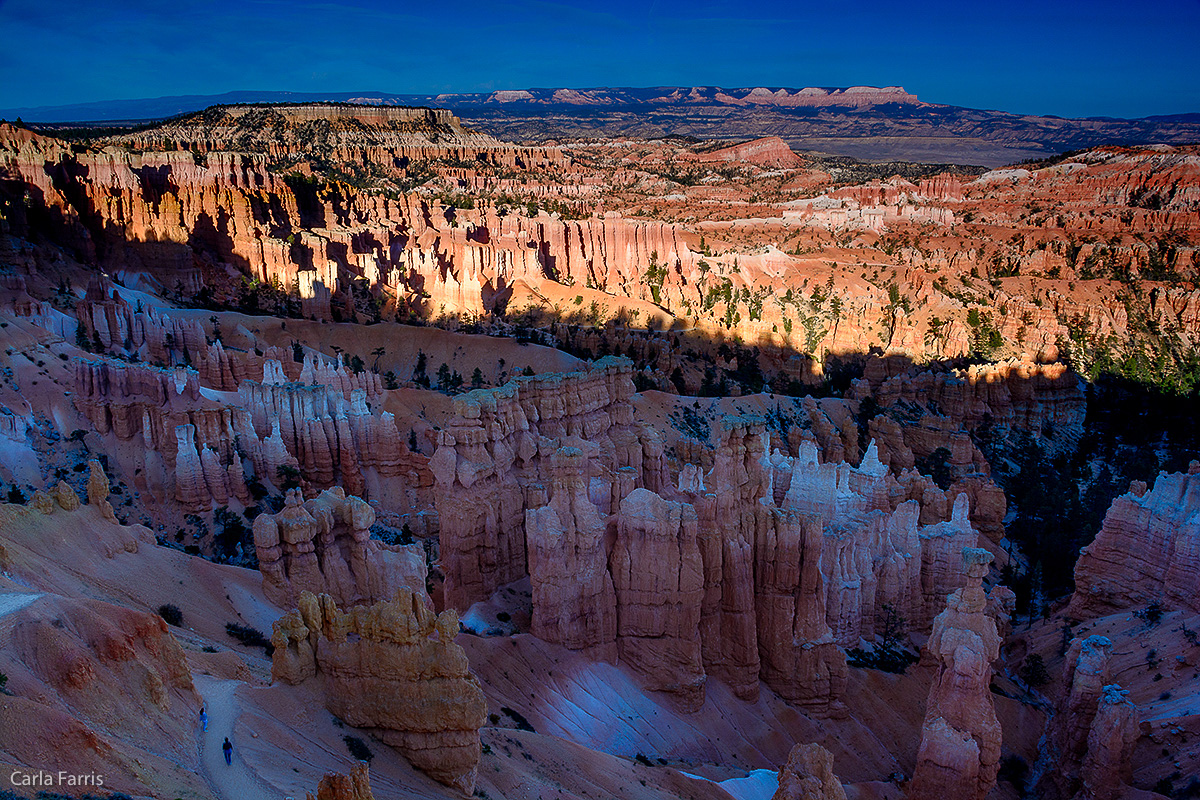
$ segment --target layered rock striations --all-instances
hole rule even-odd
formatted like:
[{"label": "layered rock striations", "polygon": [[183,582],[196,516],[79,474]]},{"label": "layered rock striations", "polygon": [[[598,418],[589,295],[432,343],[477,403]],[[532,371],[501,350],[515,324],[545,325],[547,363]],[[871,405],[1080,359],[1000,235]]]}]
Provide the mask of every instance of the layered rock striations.
[{"label": "layered rock striations", "polygon": [[[230,267],[261,283],[297,290],[305,316],[330,320],[334,304],[354,296],[354,284],[364,282],[373,298],[393,295],[410,307],[430,313],[483,313],[520,279],[535,284],[551,278],[605,287],[634,287],[648,301],[652,294],[639,278],[652,259],[670,264],[673,287],[684,285],[678,268],[697,263],[675,226],[614,218],[574,220],[508,215],[493,206],[461,210],[414,194],[396,198],[356,191],[344,184],[289,182],[269,167],[270,154],[226,151],[220,124],[210,128],[192,126],[134,134],[145,146],[172,145],[168,151],[138,153],[111,147],[74,154],[64,143],[5,125],[0,131],[0,154],[50,211],[56,237],[73,246],[82,261],[151,272],[163,287],[195,294],[207,285],[226,292]],[[561,165],[563,156],[553,149],[516,147],[462,131],[463,143],[405,149],[404,134],[382,133],[374,142],[369,129],[353,125],[337,132],[329,157],[396,165],[429,157],[473,161],[478,157],[502,167],[540,168]],[[106,347],[115,341],[139,343],[136,323],[123,325],[96,296],[83,315]],[[402,109],[356,109],[353,113],[401,113]],[[180,138],[194,135],[200,139],[177,150]],[[222,113],[242,117],[244,109],[231,108]],[[201,158],[188,151],[197,148],[211,151]]]},{"label": "layered rock striations", "polygon": [[[679,494],[695,507],[698,518],[698,539],[704,571],[704,598],[701,610],[701,636],[705,665],[710,674],[728,683],[739,697],[750,700],[758,699],[761,665],[757,593],[772,583],[765,573],[756,579],[756,556],[765,549],[763,540],[777,521],[763,501],[768,496],[770,476],[765,469],[765,431],[759,420],[724,420],[713,456],[713,466],[707,475],[694,464],[685,465],[678,481]],[[789,595],[794,583],[784,589]]]},{"label": "layered rock striations", "polygon": [[574,447],[584,453],[588,493],[606,515],[615,509],[625,494],[640,486],[654,491],[667,485],[661,442],[654,433],[633,421],[631,365],[623,359],[606,358],[592,364],[587,371],[519,378],[495,390],[478,390],[454,399],[454,417],[438,435],[438,448],[429,464],[435,476],[446,604],[464,611],[473,603],[485,599],[500,586],[526,576],[525,510],[545,504],[545,487],[550,484],[552,455],[562,446]]},{"label": "layered rock striations", "polygon": [[402,588],[424,596],[426,570],[424,553],[419,545],[386,545],[371,538],[370,528],[376,518],[372,507],[359,498],[345,495],[339,486],[305,502],[299,489],[287,492],[285,508],[277,514],[260,514],[253,522],[253,535],[264,593],[269,600],[285,608],[295,606],[303,592],[327,595],[344,606],[385,601]]},{"label": "layered rock striations", "polygon": [[557,148],[513,146],[464,127],[458,118],[445,109],[345,104],[215,106],[144,131],[113,137],[113,142],[144,150],[191,148],[203,153],[232,150],[262,153],[276,158],[317,153],[340,162],[368,161],[397,168],[409,162],[440,158],[461,161],[476,160],[505,167],[563,164],[565,160]]},{"label": "layered rock striations", "polygon": [[1127,699],[1128,692],[1115,685],[1106,685],[1098,703],[1097,712],[1088,735],[1086,756],[1081,767],[1082,797],[1088,800],[1115,800],[1126,795],[1132,784],[1132,750],[1138,735],[1137,722],[1137,707]]},{"label": "layered rock striations", "polygon": [[294,684],[319,675],[327,709],[346,723],[369,731],[373,736],[398,749],[414,765],[438,781],[472,795],[481,754],[479,730],[486,720],[487,707],[483,692],[462,648],[453,641],[459,630],[458,617],[452,610],[435,616],[417,594],[401,589],[391,601],[356,607],[344,613],[329,595],[300,594],[298,607],[274,624],[272,676],[277,680]]},{"label": "layered rock striations", "polygon": [[532,633],[542,639],[574,650],[607,649],[602,655],[613,656],[610,645],[616,642],[618,628],[617,597],[609,570],[606,543],[606,520],[587,495],[586,459],[578,448],[562,447],[553,456],[550,500],[548,505],[526,510],[525,528],[533,599]]},{"label": "layered rock striations", "polygon": [[1102,635],[1072,639],[1064,660],[1063,695],[1057,702],[1054,716],[1048,722],[1037,767],[1038,789],[1044,796],[1054,799],[1079,797],[1111,800],[1121,795],[1122,786],[1129,784],[1131,747],[1136,734],[1135,708],[1125,697],[1129,694],[1111,682],[1110,664],[1113,648],[1112,641]]},{"label": "layered rock striations", "polygon": [[[1040,364],[1025,360],[977,365],[950,372],[933,372],[913,369],[907,359],[869,359],[862,380],[854,386],[853,393],[859,400],[870,396],[883,408],[915,404],[925,409],[936,409],[938,414],[953,421],[958,429],[974,430],[986,422],[998,429],[1021,429],[1040,434],[1049,424],[1058,433],[1077,436],[1082,430],[1086,406],[1080,378],[1062,363]],[[918,454],[928,456],[932,448]]]},{"label": "layered rock striations", "polygon": [[692,505],[669,501],[644,488],[637,488],[621,501],[617,518],[617,537],[609,558],[616,601],[619,658],[649,678],[650,689],[673,693],[691,711],[703,706],[705,677],[699,632],[704,586],[703,568],[697,543],[697,516]]},{"label": "layered rock striations", "polygon": [[961,553],[968,584],[947,597],[947,608],[936,619],[926,650],[938,659],[938,671],[930,691],[920,746],[908,796],[914,798],[935,798],[958,797],[968,800],[983,800],[995,785],[1000,761],[1001,730],[990,691],[993,661],[998,657],[1001,640],[995,622],[987,613],[987,597],[981,585],[993,556],[985,549],[967,548]]},{"label": "layered rock striations", "polygon": [[337,773],[328,773],[322,777],[315,796],[311,793],[306,793],[306,800],[375,800],[370,784],[368,765],[364,763],[359,763],[352,767],[348,775]]},{"label": "layered rock striations", "polygon": [[818,517],[773,509],[756,541],[754,571],[756,579],[754,591],[756,637],[763,681],[786,699],[820,715],[842,716],[846,711],[841,699],[848,677],[846,659],[827,622],[827,584],[821,571],[823,527]]},{"label": "layered rock striations", "polygon": [[[185,652],[160,616],[93,599],[75,599],[48,593],[5,617],[4,650],[11,659],[5,669],[8,679],[4,708],[0,710],[8,748],[33,753],[54,741],[42,726],[49,720],[58,735],[69,735],[79,750],[60,755],[64,766],[104,762],[114,754],[115,744],[122,740],[153,752],[164,752],[182,761],[195,751],[182,745],[192,728],[185,720],[192,720],[202,701],[194,689]],[[124,777],[126,769],[115,770]]]},{"label": "layered rock striations", "polygon": [[390,510],[411,511],[414,506],[430,506],[433,480],[425,458],[408,450],[391,413],[381,410],[379,376],[367,372],[357,376],[337,361],[330,363],[309,355],[303,363],[266,359],[260,367],[261,381],[244,378],[237,382],[237,395],[217,395],[202,390],[197,372],[181,367],[162,369],[147,365],[130,365],[104,359],[77,362],[73,403],[99,433],[140,444],[130,456],[141,487],[176,499],[188,511],[203,511],[235,499],[246,504],[251,499],[247,486],[252,479],[271,486],[286,483],[287,471],[313,490],[339,485],[356,494],[389,501]]},{"label": "layered rock striations", "polygon": [[1172,608],[1200,611],[1200,504],[1200,465],[1193,461],[1188,473],[1160,474],[1151,491],[1137,481],[1130,492],[1114,500],[1094,541],[1082,550],[1075,569],[1076,590],[1071,603],[1071,612],[1085,618],[1107,611],[1158,602]]},{"label": "layered rock striations", "polygon": [[778,787],[771,800],[846,800],[845,790],[833,771],[833,758],[831,753],[818,743],[796,744],[790,752],[786,764],[779,770]]},{"label": "layered rock striations", "polygon": [[783,140],[775,136],[769,136],[742,143],[702,152],[699,157],[701,161],[721,161],[746,162],[762,166],[793,168],[803,165],[803,159],[796,155]]},{"label": "layered rock striations", "polygon": [[[455,415],[440,435],[430,468],[435,472],[445,603],[464,611],[506,584],[529,575],[533,594],[533,631],[549,641],[627,663],[653,688],[675,693],[687,707],[699,707],[707,675],[726,681],[740,698],[755,699],[761,679],[782,696],[818,714],[840,714],[848,672],[843,648],[873,640],[901,617],[916,630],[927,628],[944,596],[962,585],[962,549],[976,546],[979,537],[968,516],[971,495],[962,491],[947,510],[946,495],[934,487],[923,500],[910,500],[871,445],[858,468],[843,462],[821,463],[816,442],[802,439],[797,457],[767,452],[768,432],[761,418],[729,417],[721,419],[707,470],[686,463],[673,484],[666,479],[659,440],[630,422],[632,388],[628,363],[609,358],[585,372],[524,378],[495,390],[473,392],[455,400]],[[831,428],[821,435],[841,454],[842,441]],[[927,525],[920,524],[924,506],[937,500]]]},{"label": "layered rock striations", "polygon": [[[1196,157],[1189,152],[1099,150],[1044,170],[997,171],[967,185],[955,176],[854,187],[780,209],[784,217],[841,228],[854,219],[892,239],[880,255],[894,261],[906,304],[891,301],[887,286],[834,280],[827,291],[776,292],[781,274],[813,267],[774,247],[764,254],[696,252],[684,227],[584,207],[582,220],[544,213],[514,214],[492,202],[465,209],[418,193],[363,191],[338,180],[298,180],[283,173],[311,155],[356,172],[366,164],[402,183],[425,160],[531,170],[520,179],[494,179],[469,166],[437,167],[451,189],[509,180],[525,196],[547,191],[555,202],[597,192],[594,176],[576,174],[558,149],[509,146],[462,130],[444,111],[304,106],[262,108],[226,107],[122,138],[122,145],[72,151],[66,143],[6,125],[0,129],[0,155],[39,211],[14,215],[13,233],[30,238],[49,232],[86,262],[148,276],[166,290],[216,292],[215,300],[238,300],[239,275],[297,295],[304,317],[328,320],[339,314],[355,317],[357,301],[421,315],[475,315],[502,309],[519,293],[551,309],[549,295],[575,285],[653,305],[716,339],[731,335],[791,353],[859,352],[872,344],[919,359],[963,357],[979,350],[980,310],[968,294],[952,289],[937,272],[985,272],[995,281],[984,304],[1007,310],[988,322],[1012,354],[1048,352],[1082,326],[1096,342],[1135,333],[1118,287],[1063,289],[1055,282],[1031,291],[1023,278],[1065,273],[1092,284],[1101,263],[1128,264],[1131,272],[1159,280],[1165,264],[1187,276],[1196,272],[1192,248],[1115,239],[1110,234],[1196,229]],[[1058,217],[1063,237],[1032,236],[1021,223],[1018,236],[994,251],[928,241],[899,247],[885,228],[955,223],[963,203],[991,204],[998,192],[1004,205],[1067,198],[1077,207]],[[1164,281],[1137,311],[1194,343],[1200,330],[1200,297],[1194,289]],[[785,162],[787,151],[774,142],[750,142],[734,152]],[[99,311],[86,327],[110,343],[122,325]],[[1088,217],[1090,208],[1126,202],[1126,222]],[[60,328],[52,310],[14,296],[24,312]],[[1002,262],[1023,279],[1000,284]],[[622,168],[618,173],[640,181],[651,173]],[[823,305],[829,292],[837,298],[836,315]],[[802,309],[805,325],[790,325]]]}]

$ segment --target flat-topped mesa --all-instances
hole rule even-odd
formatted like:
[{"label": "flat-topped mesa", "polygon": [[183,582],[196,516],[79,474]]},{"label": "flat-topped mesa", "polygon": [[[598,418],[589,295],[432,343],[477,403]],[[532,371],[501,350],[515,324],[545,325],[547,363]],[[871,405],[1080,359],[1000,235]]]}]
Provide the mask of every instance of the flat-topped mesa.
[{"label": "flat-topped mesa", "polygon": [[464,127],[459,119],[447,109],[331,103],[327,104],[216,106],[141,131],[110,137],[106,142],[146,150],[183,148],[202,153],[232,150],[272,155],[321,153],[337,162],[368,159],[378,164],[389,165],[436,158],[477,159],[500,166],[538,166],[566,163],[558,148],[516,146]]},{"label": "flat-topped mesa", "polygon": [[1086,618],[1115,609],[1125,609],[1154,602],[1192,612],[1200,611],[1200,465],[1193,460],[1187,473],[1160,473],[1152,490],[1147,493],[1145,483],[1135,482],[1130,492],[1114,500],[1094,541],[1083,549],[1075,569],[1076,590],[1069,609],[1074,616]]},{"label": "flat-topped mesa", "polygon": [[424,597],[426,572],[424,553],[419,545],[385,545],[369,536],[375,517],[374,510],[365,501],[353,496],[347,497],[339,486],[305,502],[299,489],[288,490],[285,508],[276,515],[260,514],[253,522],[254,540],[266,598],[284,608],[294,606],[302,593],[327,594],[343,605],[377,602],[390,598],[401,588]]},{"label": "flat-topped mesa", "polygon": [[804,159],[793,152],[785,141],[776,136],[769,136],[704,152],[699,155],[701,162],[717,161],[746,162],[758,165],[791,168],[804,165]]},{"label": "flat-topped mesa", "polygon": [[895,86],[882,87],[855,86],[844,88],[831,88],[807,87],[791,92],[784,88],[773,91],[763,87],[753,88],[738,100],[737,95],[746,90],[727,90],[716,97],[724,102],[738,102],[745,104],[775,105],[786,107],[814,107],[843,106],[864,107],[879,104],[915,104],[919,102],[916,95],[906,92],[903,87]]},{"label": "flat-topped mesa", "polygon": [[439,434],[438,447],[429,464],[435,478],[435,502],[438,513],[446,605],[464,611],[474,602],[485,599],[500,586],[526,576],[525,510],[545,502],[542,488],[550,483],[550,456],[564,445],[577,448],[585,455],[589,494],[604,515],[613,511],[623,495],[640,485],[656,490],[665,481],[661,442],[642,426],[635,425],[629,399],[633,396],[632,365],[627,359],[609,357],[593,363],[584,371],[517,378],[496,389],[475,391],[455,398],[453,418]]},{"label": "flat-topped mesa", "polygon": [[218,109],[233,120],[256,120],[267,108],[290,124],[326,120],[335,121],[352,120],[371,126],[403,128],[409,126],[420,128],[431,126],[442,126],[462,130],[461,121],[448,109],[421,107],[323,103],[290,105],[285,104],[218,106],[211,107],[208,112]]},{"label": "flat-topped mesa", "polygon": [[344,613],[329,595],[299,594],[297,608],[274,623],[273,640],[272,679],[294,684],[320,675],[326,708],[349,725],[365,729],[375,737],[399,750],[412,764],[440,782],[458,789],[468,796],[473,793],[481,751],[479,731],[487,717],[487,705],[478,679],[472,671],[463,648],[454,642],[459,630],[458,617],[451,609],[435,616],[420,596],[402,589],[388,602],[357,606]]},{"label": "flat-topped mesa", "polygon": [[966,548],[961,553],[967,584],[947,597],[947,606],[934,623],[926,650],[938,659],[938,671],[930,691],[917,761],[907,795],[914,800],[943,800],[948,797],[966,800],[983,800],[995,785],[1000,761],[1001,730],[990,691],[993,661],[998,657],[1001,641],[995,621],[987,613],[987,598],[982,585],[993,557],[986,549]]}]

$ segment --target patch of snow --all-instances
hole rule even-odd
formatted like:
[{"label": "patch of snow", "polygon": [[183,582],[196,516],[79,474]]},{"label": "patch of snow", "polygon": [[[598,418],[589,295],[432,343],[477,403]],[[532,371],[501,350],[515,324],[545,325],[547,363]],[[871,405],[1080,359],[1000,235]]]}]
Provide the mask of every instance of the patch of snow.
[{"label": "patch of snow", "polygon": [[750,772],[746,777],[723,780],[718,784],[736,800],[771,800],[778,788],[778,772],[761,768]]},{"label": "patch of snow", "polygon": [[479,636],[486,637],[509,636],[517,632],[511,621],[507,622],[497,619],[498,609],[490,601],[481,601],[474,604],[460,619],[460,623],[464,631]]},{"label": "patch of snow", "polygon": [[206,399],[218,401],[227,404],[231,404],[236,403],[238,396],[238,392],[222,391],[216,390],[200,385],[200,395]]},{"label": "patch of snow", "polygon": [[464,631],[477,635],[486,635],[490,625],[481,607],[481,603],[476,603],[464,614],[460,618],[460,623]]},{"label": "patch of snow", "polygon": [[1067,174],[1082,169],[1087,169],[1087,165],[1079,162],[1064,162],[1066,163],[1057,164],[1039,171],[1040,172],[1059,174]]},{"label": "patch of snow", "polygon": [[1025,169],[1001,169],[987,172],[978,178],[974,183],[983,185],[1011,180],[1018,181],[1028,178],[1031,173]]},{"label": "patch of snow", "polygon": [[41,597],[43,593],[8,593],[4,594],[0,594],[0,618],[23,608],[29,605]]}]

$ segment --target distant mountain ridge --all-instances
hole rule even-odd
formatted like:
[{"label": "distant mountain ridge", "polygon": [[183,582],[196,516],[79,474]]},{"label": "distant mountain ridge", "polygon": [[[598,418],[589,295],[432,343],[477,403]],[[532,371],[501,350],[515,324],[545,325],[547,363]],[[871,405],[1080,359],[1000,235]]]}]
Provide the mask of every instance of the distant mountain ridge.
[{"label": "distant mountain ridge", "polygon": [[0,110],[0,117],[31,122],[113,122],[163,118],[224,104],[332,101],[392,106],[430,106],[448,109],[469,125],[505,140],[524,141],[587,137],[686,135],[703,139],[744,140],[777,135],[794,148],[872,160],[897,160],[994,166],[1100,145],[1178,144],[1200,142],[1200,112],[1128,120],[1113,118],[1066,119],[927,103],[900,87],[800,88],[775,87],[729,88],[699,87],[536,88],[475,93],[405,94],[382,92],[309,93],[249,91]]},{"label": "distant mountain ridge", "polygon": [[247,103],[311,102],[316,101],[353,102],[371,105],[439,105],[471,107],[493,104],[514,104],[604,106],[629,106],[712,102],[731,105],[830,106],[857,107],[891,102],[917,104],[918,98],[899,87],[866,87],[789,89],[785,87],[728,89],[717,87],[675,87],[609,88],[551,89],[501,90],[488,93],[401,94],[381,92],[311,93],[241,90],[215,95],[187,95],[156,98],[104,101],[68,105],[16,108],[0,111],[0,117],[35,122],[88,122],[145,120],[177,115],[216,105]]}]

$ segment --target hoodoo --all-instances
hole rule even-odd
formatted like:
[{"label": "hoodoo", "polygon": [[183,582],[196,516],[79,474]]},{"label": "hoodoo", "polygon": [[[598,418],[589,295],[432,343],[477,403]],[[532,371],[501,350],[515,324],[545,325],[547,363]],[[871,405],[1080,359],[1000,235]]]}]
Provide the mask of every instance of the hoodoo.
[{"label": "hoodoo", "polygon": [[[192,97],[128,102],[112,124],[0,122],[0,502],[0,794],[364,800],[388,797],[890,800],[1113,800],[1196,795],[1200,602],[1200,448],[1194,410],[1200,370],[1200,125],[1187,114],[1076,120],[941,106],[896,87],[804,87],[509,88],[442,95],[228,93],[206,109]],[[386,30],[412,54],[441,43],[450,27],[426,28],[430,8],[364,20],[361,7],[343,15],[356,36],[322,36],[311,69]],[[462,54],[519,41],[545,61],[562,40],[588,50],[605,32],[546,37],[542,16],[497,25],[478,7],[453,32]],[[179,10],[160,3],[129,25],[116,9],[103,54],[87,52],[85,25],[71,35],[95,82],[131,51],[121,31],[180,31],[155,23]],[[294,21],[287,14],[265,25],[197,27],[254,31],[256,54],[293,72],[298,61],[271,55]],[[14,65],[43,19],[0,9]],[[80,55],[69,49],[3,86],[24,93]],[[224,70],[204,47],[186,50],[198,86]],[[686,30],[698,52],[723,53],[684,12],[664,42]],[[1164,37],[1156,69],[1186,50]],[[45,784],[49,773],[79,776],[78,785]]]}]

